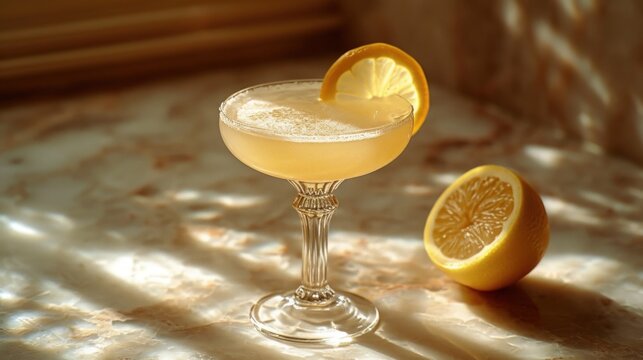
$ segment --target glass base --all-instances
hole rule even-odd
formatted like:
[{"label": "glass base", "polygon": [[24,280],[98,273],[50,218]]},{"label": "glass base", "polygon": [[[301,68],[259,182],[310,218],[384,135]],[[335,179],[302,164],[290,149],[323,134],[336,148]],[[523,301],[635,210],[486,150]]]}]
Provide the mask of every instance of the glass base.
[{"label": "glass base", "polygon": [[312,344],[326,344],[334,346],[351,343],[355,338],[371,331],[378,325],[379,315],[377,308],[368,300],[358,295],[337,290],[333,299],[323,305],[310,304],[305,306],[295,296],[295,291],[290,292],[273,294],[263,297],[250,309],[250,318],[257,330],[267,336],[280,340]]}]

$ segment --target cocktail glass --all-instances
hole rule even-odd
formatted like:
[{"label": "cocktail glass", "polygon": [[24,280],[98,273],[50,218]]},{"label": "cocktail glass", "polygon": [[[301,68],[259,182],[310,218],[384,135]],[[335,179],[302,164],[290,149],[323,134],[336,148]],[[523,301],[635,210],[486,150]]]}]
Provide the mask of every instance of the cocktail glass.
[{"label": "cocktail glass", "polygon": [[250,95],[254,92],[269,91],[271,87],[310,87],[319,89],[321,80],[294,80],[277,83],[262,84],[242,90],[232,95],[220,105],[220,131],[225,144],[235,157],[252,168],[269,175],[288,180],[298,192],[292,205],[300,217],[303,236],[301,285],[295,290],[270,294],[260,299],[250,310],[250,320],[262,334],[281,340],[308,343],[317,343],[335,345],[351,342],[354,338],[373,330],[379,322],[379,311],[370,301],[358,295],[343,291],[333,290],[327,280],[327,241],[330,220],[339,203],[333,193],[343,180],[372,172],[386,165],[397,157],[408,144],[413,129],[413,110],[411,105],[404,100],[404,109],[396,114],[388,124],[337,133],[306,135],[299,134],[293,135],[288,130],[263,127],[243,115],[229,110],[230,103],[238,103],[239,94]]}]

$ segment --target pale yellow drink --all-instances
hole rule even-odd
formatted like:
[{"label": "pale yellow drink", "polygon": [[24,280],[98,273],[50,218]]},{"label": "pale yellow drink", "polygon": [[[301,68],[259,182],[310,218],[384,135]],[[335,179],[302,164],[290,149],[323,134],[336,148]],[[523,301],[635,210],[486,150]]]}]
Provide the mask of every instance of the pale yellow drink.
[{"label": "pale yellow drink", "polygon": [[413,130],[412,106],[400,96],[368,100],[343,98],[332,102],[325,102],[318,100],[321,81],[290,81],[263,85],[243,90],[233,95],[222,104],[220,116],[220,131],[225,144],[234,155],[245,164],[261,172],[283,179],[318,182],[346,179],[366,174],[381,168],[396,158],[408,144]]}]

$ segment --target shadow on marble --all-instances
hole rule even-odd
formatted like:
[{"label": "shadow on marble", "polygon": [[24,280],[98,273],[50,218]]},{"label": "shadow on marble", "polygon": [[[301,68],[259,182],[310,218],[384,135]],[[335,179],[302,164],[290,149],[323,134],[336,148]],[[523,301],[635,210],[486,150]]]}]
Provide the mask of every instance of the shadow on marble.
[{"label": "shadow on marble", "polygon": [[509,332],[541,341],[556,343],[568,347],[587,351],[592,354],[610,355],[614,358],[630,358],[643,353],[643,345],[640,341],[640,336],[643,332],[643,316],[601,294],[566,283],[530,276],[513,286],[493,292],[479,292],[463,286],[458,286],[460,298],[475,314],[489,323],[505,329]]},{"label": "shadow on marble", "polygon": [[[238,320],[221,318],[215,320],[202,315],[192,308],[195,302],[188,299],[159,299],[145,292],[143,288],[133,286],[105,271],[88,259],[76,253],[59,248],[54,249],[31,241],[23,241],[12,244],[10,252],[14,261],[28,260],[29,270],[21,275],[29,277],[28,281],[33,291],[39,292],[45,282],[54,283],[56,287],[73,293],[103,309],[96,312],[89,312],[59,305],[42,306],[31,304],[31,307],[37,306],[42,318],[62,319],[77,318],[84,321],[101,319],[103,327],[99,326],[95,329],[75,329],[73,324],[67,324],[71,330],[72,338],[76,340],[87,340],[119,331],[112,328],[118,324],[139,326],[152,332],[157,339],[170,340],[202,354],[218,354],[225,343],[225,353],[261,353],[264,359],[282,359],[279,351],[261,345],[251,340],[244,341],[235,330],[238,326]],[[147,337],[130,332],[128,341],[106,347],[101,353],[101,359],[107,359],[145,352],[149,347],[158,346],[158,341],[152,341]],[[65,326],[65,321],[52,321],[48,324],[42,324],[21,335],[27,335],[31,332],[45,333],[59,326]],[[15,303],[16,309],[4,306],[4,310],[11,314],[26,309],[25,300]],[[243,328],[248,327],[246,319],[241,324]]]},{"label": "shadow on marble", "polygon": [[422,360],[427,358],[422,355],[390,341],[373,333],[365,335],[358,339],[358,343],[392,359]]},{"label": "shadow on marble", "polygon": [[[358,340],[359,343],[379,353],[394,359],[403,359],[416,360],[431,358],[427,357],[427,353],[439,358],[472,359],[476,359],[468,352],[482,347],[482,345],[475,344],[467,340],[463,336],[460,343],[456,344],[435,333],[432,328],[425,323],[418,321],[416,317],[402,315],[398,312],[389,314],[382,313],[381,327],[386,328],[386,333],[392,333],[405,338],[404,343],[399,345],[383,336],[382,332],[368,335]],[[488,354],[494,351],[484,347],[484,353]],[[502,358],[500,355],[494,358]],[[411,342],[413,346],[409,346]],[[415,352],[412,348],[416,348]]]},{"label": "shadow on marble", "polygon": [[[453,328],[449,322],[430,320],[418,305],[418,301],[399,308],[380,307],[381,313],[381,321],[378,331],[359,340],[359,343],[394,359],[424,359],[429,358],[462,359],[477,359],[481,358],[496,359],[519,359],[518,356],[512,357],[505,351],[471,337],[467,331],[475,331],[461,328]],[[440,306],[438,303],[433,306]]]},{"label": "shadow on marble", "polygon": [[27,344],[21,341],[8,341],[0,344],[0,354],[4,354],[3,357],[4,360],[61,360],[64,358],[61,357],[53,351],[49,351],[45,349],[38,348]]}]

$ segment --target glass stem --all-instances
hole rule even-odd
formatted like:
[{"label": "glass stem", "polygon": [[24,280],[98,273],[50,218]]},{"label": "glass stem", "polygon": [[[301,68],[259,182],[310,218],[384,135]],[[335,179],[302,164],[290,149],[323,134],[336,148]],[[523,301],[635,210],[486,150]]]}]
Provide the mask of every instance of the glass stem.
[{"label": "glass stem", "polygon": [[295,293],[297,301],[301,306],[323,306],[333,301],[335,293],[328,283],[327,278],[327,244],[329,225],[332,216],[339,203],[333,193],[342,180],[333,182],[315,183],[296,181],[289,181],[297,189],[298,193],[293,202],[293,207],[298,213],[301,221],[303,237],[302,256],[302,275],[301,284]]}]

